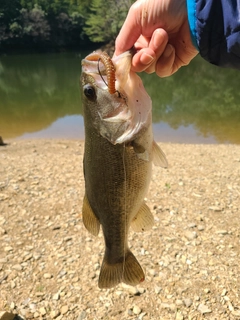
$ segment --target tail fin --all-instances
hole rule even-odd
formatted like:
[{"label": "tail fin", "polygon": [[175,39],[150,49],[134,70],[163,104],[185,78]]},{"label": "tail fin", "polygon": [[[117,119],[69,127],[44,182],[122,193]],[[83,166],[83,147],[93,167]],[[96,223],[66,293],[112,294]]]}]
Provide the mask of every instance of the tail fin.
[{"label": "tail fin", "polygon": [[125,282],[126,284],[134,286],[144,281],[145,277],[144,273],[139,263],[133,254],[129,249],[126,253],[125,258],[120,263],[112,264],[108,264],[106,257],[104,257],[100,273],[99,278],[98,284],[99,288],[111,288],[115,286],[121,282]]},{"label": "tail fin", "polygon": [[129,249],[126,255],[123,277],[122,281],[127,284],[130,285],[134,286],[145,280],[145,276],[141,266],[133,254]]}]

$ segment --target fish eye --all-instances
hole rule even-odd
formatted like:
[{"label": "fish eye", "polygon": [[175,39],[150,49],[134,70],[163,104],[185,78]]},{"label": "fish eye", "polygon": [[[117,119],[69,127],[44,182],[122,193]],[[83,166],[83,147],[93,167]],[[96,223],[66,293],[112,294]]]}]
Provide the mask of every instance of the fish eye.
[{"label": "fish eye", "polygon": [[85,85],[83,91],[86,97],[91,100],[95,100],[96,99],[96,95],[95,88],[92,86],[88,84],[89,85]]}]

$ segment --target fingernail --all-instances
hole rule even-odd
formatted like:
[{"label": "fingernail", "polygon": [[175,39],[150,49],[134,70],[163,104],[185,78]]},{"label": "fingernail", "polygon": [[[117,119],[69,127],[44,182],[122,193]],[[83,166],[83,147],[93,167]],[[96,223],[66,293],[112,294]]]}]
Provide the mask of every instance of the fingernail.
[{"label": "fingernail", "polygon": [[143,53],[140,58],[141,63],[145,65],[149,65],[154,59],[151,55],[144,53]]},{"label": "fingernail", "polygon": [[164,52],[163,51],[163,55],[166,59],[167,58],[172,54],[173,50],[173,49],[171,45],[167,45],[167,46]]}]

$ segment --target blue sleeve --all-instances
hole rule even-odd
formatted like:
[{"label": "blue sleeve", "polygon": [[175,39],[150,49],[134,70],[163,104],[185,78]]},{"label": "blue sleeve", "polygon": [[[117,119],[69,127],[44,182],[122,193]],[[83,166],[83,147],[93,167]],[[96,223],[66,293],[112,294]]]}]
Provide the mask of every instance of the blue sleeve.
[{"label": "blue sleeve", "polygon": [[188,18],[193,43],[199,51],[200,55],[206,60],[211,63],[223,67],[230,67],[240,69],[240,0],[187,0]]}]

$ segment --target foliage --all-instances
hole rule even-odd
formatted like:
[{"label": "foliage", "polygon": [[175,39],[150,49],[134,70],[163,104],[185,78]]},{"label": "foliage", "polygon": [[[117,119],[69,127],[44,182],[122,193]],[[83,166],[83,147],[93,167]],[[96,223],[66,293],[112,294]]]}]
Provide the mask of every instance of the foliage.
[{"label": "foliage", "polygon": [[34,5],[34,8],[30,11],[29,11],[25,9],[21,9],[22,27],[17,30],[22,29],[22,37],[27,36],[32,37],[34,42],[35,41],[40,41],[44,39],[48,40],[49,39],[50,31],[50,27],[45,17],[45,14],[43,10],[38,5]]},{"label": "foliage", "polygon": [[92,42],[104,42],[112,40],[116,36],[120,29],[130,5],[130,3],[128,0],[124,0],[120,1],[116,0],[109,1],[103,0],[93,0],[90,8],[90,12],[86,21],[86,26],[84,29]]},{"label": "foliage", "polygon": [[47,0],[0,0],[0,41],[1,51],[16,48],[32,48],[80,46],[88,44],[91,42],[106,42],[115,38],[123,22],[131,3],[131,0],[55,0],[51,1]]}]

